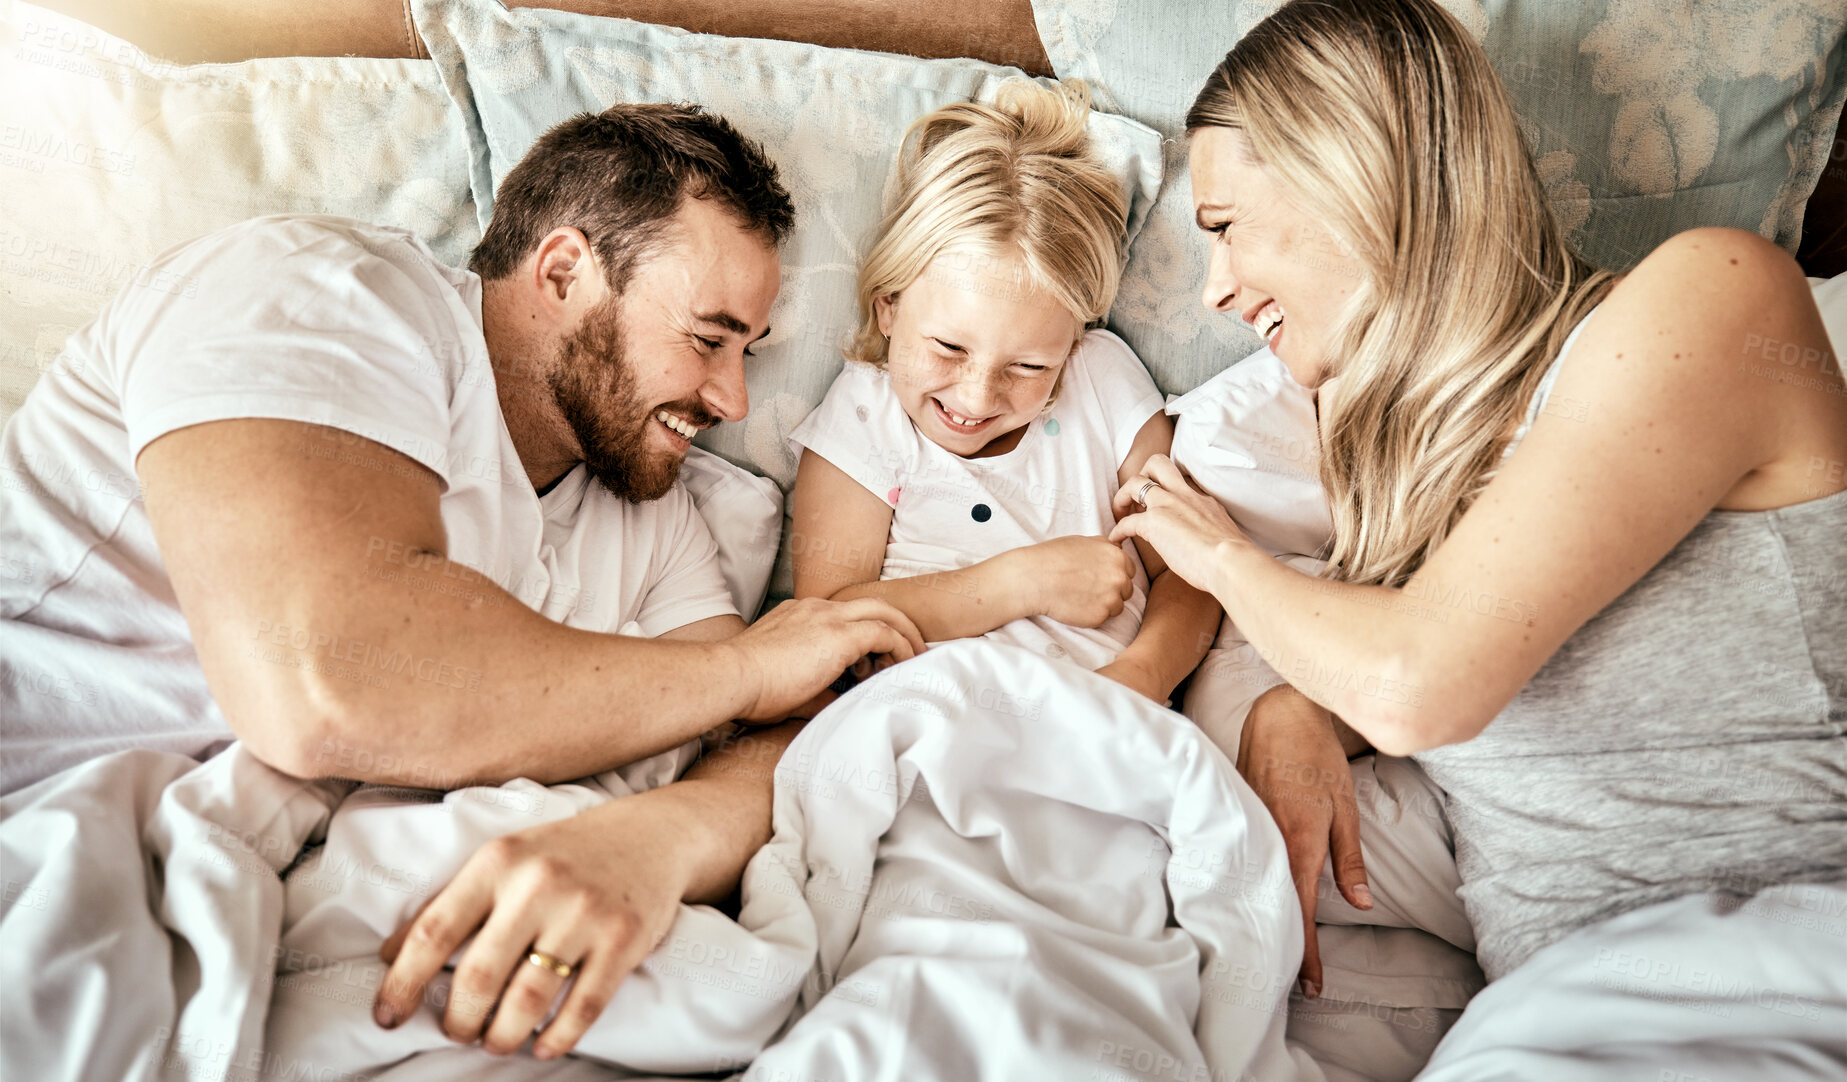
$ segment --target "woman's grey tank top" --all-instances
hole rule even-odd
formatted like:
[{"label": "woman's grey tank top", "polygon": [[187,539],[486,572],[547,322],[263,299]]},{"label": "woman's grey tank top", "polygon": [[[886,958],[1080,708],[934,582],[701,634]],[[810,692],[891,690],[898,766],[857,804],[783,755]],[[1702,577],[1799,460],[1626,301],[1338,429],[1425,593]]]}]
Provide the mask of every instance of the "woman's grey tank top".
[{"label": "woman's grey tank top", "polygon": [[[1586,925],[1689,893],[1722,890],[1746,896],[1775,884],[1847,879],[1847,491],[1765,512],[1711,511],[1664,559],[1570,638],[1478,738],[1415,756],[1446,795],[1467,912],[1478,936],[1480,962],[1491,980],[1506,974],[1539,949]],[[1519,436],[1540,412],[1582,321],[1543,382]],[[1847,913],[1817,917],[1847,923]]]}]

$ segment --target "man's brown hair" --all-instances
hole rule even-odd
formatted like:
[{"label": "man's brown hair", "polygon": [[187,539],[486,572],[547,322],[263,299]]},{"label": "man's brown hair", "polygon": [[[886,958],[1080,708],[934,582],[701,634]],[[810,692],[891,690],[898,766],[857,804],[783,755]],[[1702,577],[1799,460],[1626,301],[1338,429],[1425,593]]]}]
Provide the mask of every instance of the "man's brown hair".
[{"label": "man's brown hair", "polygon": [[498,187],[490,225],[470,258],[469,268],[487,280],[508,277],[553,229],[569,226],[582,230],[605,269],[610,289],[621,293],[636,267],[663,243],[667,224],[685,198],[712,199],[730,211],[744,228],[779,246],[794,227],[795,210],[773,164],[757,144],[738,133],[729,122],[694,105],[618,104],[599,114],[581,113],[544,133]]}]

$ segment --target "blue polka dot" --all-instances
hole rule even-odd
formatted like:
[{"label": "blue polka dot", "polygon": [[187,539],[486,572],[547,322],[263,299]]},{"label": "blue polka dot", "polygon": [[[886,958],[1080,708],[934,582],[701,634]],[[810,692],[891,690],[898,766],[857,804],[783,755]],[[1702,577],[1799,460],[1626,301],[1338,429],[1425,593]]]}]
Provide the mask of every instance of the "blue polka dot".
[{"label": "blue polka dot", "polygon": [[1044,429],[1047,436],[1057,436],[1060,430],[1059,422],[1054,418],[1048,418],[1045,422]]},{"label": "blue polka dot", "polygon": [[985,504],[975,504],[971,511],[972,518],[978,522],[986,522],[991,518],[992,512],[990,507]]}]

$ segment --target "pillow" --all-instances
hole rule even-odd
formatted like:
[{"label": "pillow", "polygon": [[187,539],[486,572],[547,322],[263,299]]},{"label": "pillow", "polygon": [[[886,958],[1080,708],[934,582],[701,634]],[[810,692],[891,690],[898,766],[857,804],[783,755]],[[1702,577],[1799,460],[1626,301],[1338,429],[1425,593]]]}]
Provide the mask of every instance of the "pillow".
[{"label": "pillow", "polygon": [[[1735,0],[1679,5],[1613,0],[1566,4],[1489,0],[1442,0],[1486,49],[1512,98],[1540,174],[1574,244],[1595,264],[1626,271],[1672,234],[1697,226],[1722,225],[1752,230],[1796,252],[1805,205],[1825,165],[1847,90],[1847,7],[1838,0]],[[1161,4],[1118,4],[1110,0],[1033,0],[1035,23],[1056,72],[1090,81],[1102,106],[1136,118],[1169,136],[1165,188],[1134,252],[1111,325],[1141,354],[1165,392],[1184,392],[1227,364],[1259,349],[1262,340],[1236,321],[1208,313],[1197,301],[1204,284],[1206,246],[1192,221],[1183,116],[1215,65],[1246,31],[1281,5],[1281,0],[1174,0]]]},{"label": "pillow", "polygon": [[[469,147],[461,120],[430,61],[335,58],[287,58],[181,68],[151,60],[132,46],[70,17],[24,3],[0,9],[12,61],[0,70],[0,169],[4,169],[7,214],[0,234],[0,425],[59,354],[66,335],[88,322],[126,283],[162,287],[134,277],[150,258],[168,247],[249,217],[285,212],[333,213],[414,230],[448,263],[462,266],[479,237],[468,181]],[[703,452],[689,454],[682,478],[719,546],[721,571],[741,613],[755,615],[765,595],[783,507],[775,485]]]},{"label": "pillow", "polygon": [[282,212],[327,212],[414,230],[446,261],[462,262],[478,238],[468,183],[468,142],[433,67],[428,61],[340,58],[284,58],[180,68],[150,59],[129,44],[70,17],[25,3],[0,5],[6,62],[0,66],[0,183],[5,202],[0,247],[0,424],[13,413],[72,331],[89,322],[109,299],[130,282],[158,289],[168,284],[136,278],[151,257],[178,243],[249,217]]},{"label": "pillow", "polygon": [[680,477],[716,541],[721,574],[746,623],[754,620],[766,597],[783,521],[783,496],[774,482],[754,474],[696,446],[688,451]]},{"label": "pillow", "polygon": [[[797,461],[785,438],[819,401],[842,365],[841,348],[858,319],[854,291],[859,250],[876,224],[900,139],[911,121],[946,103],[991,97],[1003,81],[1021,72],[970,60],[931,60],[778,41],[702,35],[619,19],[540,9],[508,9],[493,0],[415,0],[414,16],[448,89],[468,121],[476,204],[483,226],[491,215],[494,188],[543,131],[574,114],[599,111],[616,102],[696,102],[727,119],[771,154],[798,209],[797,228],[785,247],[782,290],[772,315],[773,335],[755,346],[747,372],[752,408],[745,422],[708,429],[696,442],[789,488]],[[1140,228],[1160,183],[1160,137],[1135,121],[1097,113],[1090,123],[1100,151],[1131,197],[1130,231]],[[786,551],[776,581],[778,594],[789,592]]]}]

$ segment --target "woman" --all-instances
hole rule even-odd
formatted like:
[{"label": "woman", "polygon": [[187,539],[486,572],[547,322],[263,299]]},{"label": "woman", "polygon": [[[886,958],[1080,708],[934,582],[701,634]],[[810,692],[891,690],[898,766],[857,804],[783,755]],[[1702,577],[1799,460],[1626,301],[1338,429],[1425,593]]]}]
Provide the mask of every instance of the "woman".
[{"label": "woman", "polygon": [[[1302,385],[1319,389],[1323,477],[1335,523],[1329,569],[1319,580],[1287,568],[1251,545],[1223,509],[1160,455],[1118,492],[1116,537],[1145,538],[1185,580],[1214,594],[1251,642],[1315,709],[1260,710],[1246,728],[1245,757],[1339,762],[1338,718],[1382,752],[1414,756],[1446,792],[1467,908],[1490,980],[1508,976],[1549,943],[1618,915],[1723,887],[1746,895],[1787,882],[1823,883],[1836,900],[1847,883],[1847,564],[1847,391],[1804,278],[1785,252],[1737,230],[1695,230],[1670,239],[1621,279],[1594,270],[1571,253],[1550,211],[1503,90],[1481,50],[1453,18],[1429,0],[1297,0],[1247,34],[1214,72],[1187,117],[1197,223],[1213,237],[1205,304],[1254,325]],[[1300,800],[1270,800],[1311,883],[1326,850],[1328,816],[1304,823]],[[1355,845],[1335,854],[1347,895],[1364,882]]]}]

